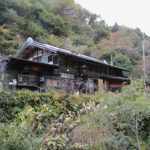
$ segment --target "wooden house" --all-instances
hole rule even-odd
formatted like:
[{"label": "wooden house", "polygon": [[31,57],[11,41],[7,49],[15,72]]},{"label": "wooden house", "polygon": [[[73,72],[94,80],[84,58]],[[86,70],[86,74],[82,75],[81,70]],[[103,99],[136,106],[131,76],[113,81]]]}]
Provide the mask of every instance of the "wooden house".
[{"label": "wooden house", "polygon": [[26,90],[26,89],[34,91],[47,92],[51,90],[64,91],[70,93],[92,93],[96,91],[103,92],[103,91],[114,90],[121,88],[123,82],[128,82],[131,80],[123,75],[123,71],[129,71],[120,67],[107,64],[102,61],[95,58],[91,57],[64,49],[41,43],[35,41],[31,38],[28,38],[26,42],[23,46],[14,57],[4,57],[0,59],[1,79],[0,86],[5,90]]}]

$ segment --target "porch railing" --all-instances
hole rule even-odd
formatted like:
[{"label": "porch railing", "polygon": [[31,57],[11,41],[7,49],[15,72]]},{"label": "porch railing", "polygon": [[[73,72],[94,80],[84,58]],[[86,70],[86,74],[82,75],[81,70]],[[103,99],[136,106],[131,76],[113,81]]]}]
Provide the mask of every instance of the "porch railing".
[{"label": "porch railing", "polygon": [[38,77],[33,75],[26,75],[18,74],[18,86],[31,86],[38,87]]}]

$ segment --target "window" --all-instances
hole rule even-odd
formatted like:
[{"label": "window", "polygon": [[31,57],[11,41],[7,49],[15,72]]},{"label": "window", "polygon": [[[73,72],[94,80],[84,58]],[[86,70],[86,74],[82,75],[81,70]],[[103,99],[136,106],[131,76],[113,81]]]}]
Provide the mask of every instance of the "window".
[{"label": "window", "polygon": [[61,77],[63,78],[74,79],[74,75],[73,74],[65,73],[61,73]]},{"label": "window", "polygon": [[52,63],[53,62],[52,57],[52,55],[49,55],[48,58],[48,63]]},{"label": "window", "polygon": [[53,56],[51,55],[47,55],[49,56],[44,56],[43,58],[43,62],[46,63],[53,64]]},{"label": "window", "polygon": [[20,75],[22,74],[18,75],[18,85],[32,86],[38,86],[38,77],[37,76],[29,75]]}]

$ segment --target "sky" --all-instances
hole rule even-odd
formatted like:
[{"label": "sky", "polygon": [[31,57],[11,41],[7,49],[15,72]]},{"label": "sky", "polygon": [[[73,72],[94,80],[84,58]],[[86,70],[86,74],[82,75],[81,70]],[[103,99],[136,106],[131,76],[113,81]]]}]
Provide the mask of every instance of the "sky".
[{"label": "sky", "polygon": [[116,22],[120,25],[124,25],[131,28],[140,28],[142,32],[144,32],[148,35],[150,36],[150,0],[75,0],[75,2],[79,4],[84,8],[85,8],[91,12],[100,15],[103,20],[105,20],[108,25],[114,25],[115,21]]}]

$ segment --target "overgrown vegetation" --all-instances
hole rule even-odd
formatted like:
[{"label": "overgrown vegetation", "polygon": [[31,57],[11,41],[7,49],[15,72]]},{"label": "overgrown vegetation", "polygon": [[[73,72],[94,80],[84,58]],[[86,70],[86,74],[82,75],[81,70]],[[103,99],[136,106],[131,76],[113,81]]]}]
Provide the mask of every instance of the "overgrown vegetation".
[{"label": "overgrown vegetation", "polygon": [[0,92],[0,116],[1,120],[0,125],[0,149],[5,150],[20,150],[37,149],[81,149],[81,150],[85,149],[120,150],[120,149],[127,150],[149,150],[150,144],[150,95],[145,90],[143,82],[132,82],[131,85],[124,87],[120,93],[107,93],[103,95],[81,95],[80,97],[76,95],[69,95],[62,93],[53,92],[48,94],[44,93],[36,93],[17,91],[19,92]]},{"label": "overgrown vegetation", "polygon": [[40,149],[64,149],[69,142],[69,138],[68,134],[75,128],[78,122],[77,116],[80,109],[87,103],[91,101],[96,101],[97,97],[95,97],[84,95],[80,98],[75,95],[68,95],[63,93],[59,93],[53,92],[49,94],[41,93],[36,93],[19,91],[17,92],[1,92],[0,95],[0,149],[3,150],[12,150],[12,149],[16,150],[37,149],[37,147]]},{"label": "overgrown vegetation", "polygon": [[[0,90],[0,150],[32,150],[67,149],[82,149],[119,150],[149,150],[150,144],[150,96],[142,82],[132,82],[130,86],[124,87],[120,93],[109,93],[102,95],[82,95],[80,96],[54,92],[50,93],[32,93],[28,91],[6,92]],[[112,27],[107,25],[99,15],[93,14],[82,8],[72,0],[0,0],[0,55],[14,55],[21,46],[25,42],[26,38],[30,36],[36,40],[42,42],[83,53],[87,55],[99,58],[104,59],[109,63],[123,67],[132,71],[127,75],[134,77],[142,77],[142,61],[141,52],[143,33],[138,29],[131,29],[124,26],[120,26],[116,23]],[[146,39],[145,43],[146,51],[146,60],[149,61],[150,38],[145,35]],[[149,65],[146,65],[147,76],[149,76]]]},{"label": "overgrown vegetation", "polygon": [[120,93],[108,93],[104,95],[100,98],[100,103],[97,107],[96,111],[89,114],[82,115],[80,124],[75,129],[72,134],[72,140],[80,143],[89,145],[89,149],[120,150],[120,149],[129,150],[149,150],[150,144],[150,107],[149,94],[144,92],[145,89],[142,83],[136,82],[132,82],[130,86],[124,87]]}]

